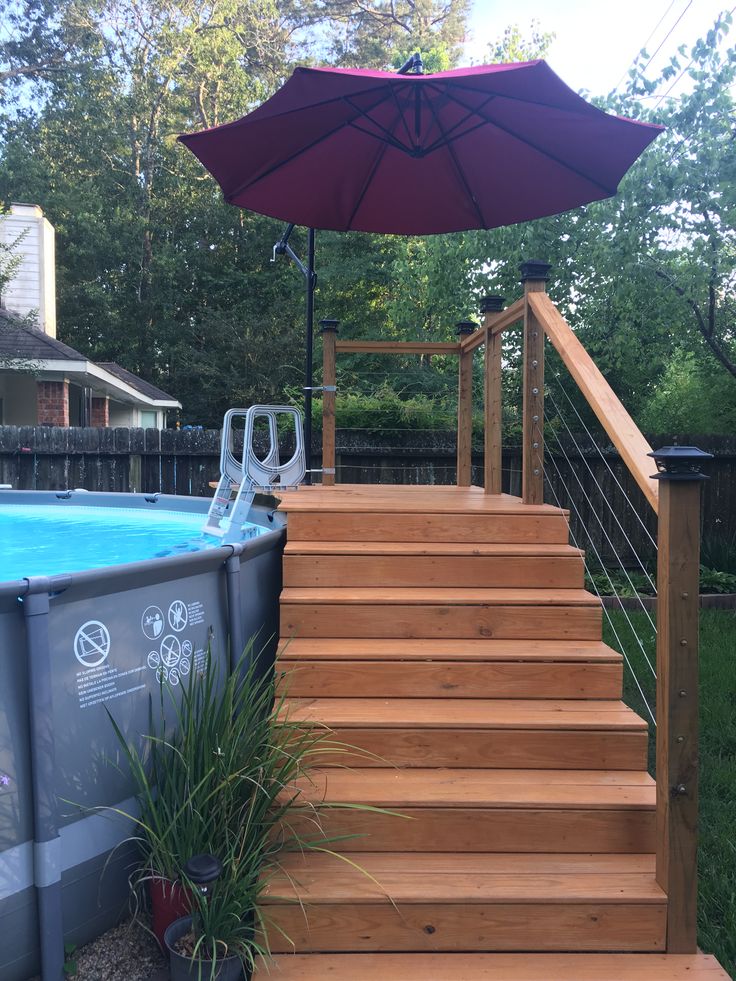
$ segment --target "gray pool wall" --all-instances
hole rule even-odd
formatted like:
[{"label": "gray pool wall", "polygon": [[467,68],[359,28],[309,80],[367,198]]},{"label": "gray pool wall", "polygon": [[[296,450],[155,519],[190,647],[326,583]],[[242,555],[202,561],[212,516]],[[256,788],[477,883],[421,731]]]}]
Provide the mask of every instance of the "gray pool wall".
[{"label": "gray pool wall", "polygon": [[[281,517],[265,506],[254,510],[253,521],[269,531],[238,546],[224,546],[201,552],[44,579],[40,577],[0,584],[0,938],[0,977],[5,981],[24,981],[41,971],[41,952],[44,947],[43,977],[56,980],[61,932],[66,943],[83,944],[118,922],[127,909],[133,848],[117,847],[130,833],[131,823],[105,809],[134,812],[133,787],[121,765],[120,750],[107,714],[108,708],[131,741],[147,731],[149,696],[160,694],[156,672],[162,657],[192,668],[211,644],[213,655],[226,671],[229,667],[231,636],[239,646],[256,634],[263,670],[271,669],[278,635],[278,599],[281,587],[281,557],[285,536]],[[206,512],[208,499],[153,495],[35,492],[0,492],[0,502],[65,504]]]}]

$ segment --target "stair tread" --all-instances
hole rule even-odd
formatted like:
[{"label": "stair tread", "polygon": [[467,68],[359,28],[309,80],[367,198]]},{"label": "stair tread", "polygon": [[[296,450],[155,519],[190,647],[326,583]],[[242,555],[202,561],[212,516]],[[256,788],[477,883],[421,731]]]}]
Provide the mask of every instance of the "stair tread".
[{"label": "stair tread", "polygon": [[285,545],[284,554],[337,555],[367,555],[460,556],[487,556],[570,557],[577,558],[585,555],[582,550],[566,544],[535,544],[523,543],[513,544],[450,542],[379,542],[291,540]]},{"label": "stair tread", "polygon": [[320,698],[290,699],[286,698],[282,708],[292,721],[316,721],[327,726],[370,728],[532,729],[647,730],[647,724],[621,701],[609,700],[485,699],[438,699]]},{"label": "stair tread", "polygon": [[646,771],[484,770],[469,770],[448,768],[392,770],[332,768],[315,772],[292,786],[299,789],[305,802],[360,803],[402,811],[402,807],[484,808],[589,809],[655,809],[655,783]]},{"label": "stair tread", "polygon": [[362,954],[289,954],[277,956],[267,967],[256,971],[253,981],[378,981],[428,981],[431,977],[443,981],[729,981],[729,977],[712,956],[703,954],[640,954],[596,953],[550,954],[378,953]]},{"label": "stair tread", "polygon": [[347,638],[296,638],[283,640],[278,657],[282,660],[383,660],[520,661],[574,661],[621,662],[622,655],[601,641],[527,640],[421,639]]},{"label": "stair tread", "polygon": [[385,485],[340,485],[338,490],[315,485],[311,487],[301,487],[296,491],[283,491],[279,493],[279,509],[283,511],[378,513],[382,512],[405,513],[437,513],[441,514],[474,513],[528,515],[548,514],[565,516],[565,510],[549,504],[531,505],[522,503],[520,498],[505,494],[488,496],[480,487],[461,488],[450,486],[412,485],[408,494],[406,487]]},{"label": "stair tread", "polygon": [[532,855],[461,853],[352,853],[348,862],[333,854],[294,852],[283,856],[279,868],[266,884],[262,902],[269,904],[298,899],[308,904],[327,904],[339,902],[417,904],[446,903],[506,903],[517,904],[610,903],[663,904],[667,899],[654,878],[654,855]]},{"label": "stair tread", "polygon": [[383,587],[286,587],[281,592],[281,604],[331,604],[432,605],[504,605],[585,606],[600,607],[600,598],[581,588],[505,588]]}]

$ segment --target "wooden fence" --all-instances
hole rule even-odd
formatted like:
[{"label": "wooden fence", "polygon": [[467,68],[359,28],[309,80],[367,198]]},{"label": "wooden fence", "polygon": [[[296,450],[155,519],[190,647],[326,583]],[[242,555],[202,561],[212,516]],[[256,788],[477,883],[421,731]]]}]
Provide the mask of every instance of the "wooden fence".
[{"label": "wooden fence", "polygon": [[[210,496],[209,482],[218,475],[220,436],[217,430],[164,430],[33,427],[0,427],[0,482],[18,489],[64,489],[80,487],[96,491],[135,491]],[[563,506],[571,506],[571,532],[580,545],[591,550],[593,543],[605,559],[611,558],[611,544],[625,555],[629,538],[640,552],[653,559],[651,544],[637,517],[623,499],[628,495],[652,534],[656,519],[614,448],[602,446],[603,455],[585,438],[575,437],[579,447],[564,444],[569,463],[559,448],[548,442],[546,454],[554,456],[557,465],[546,468],[551,485]],[[336,465],[338,483],[453,484],[456,478],[456,441],[453,433],[426,431],[383,433],[379,431],[337,430]],[[703,535],[736,538],[736,437],[648,436],[652,446],[694,443],[715,456],[707,469],[711,477],[704,489]],[[522,447],[511,445],[503,449],[503,491],[517,495],[521,492]],[[472,483],[483,483],[483,450],[479,446],[472,459]],[[312,466],[320,466],[317,433]],[[573,491],[574,501],[569,502],[562,481]],[[613,504],[613,511],[603,504],[603,496]],[[547,501],[555,500],[548,486]]]}]

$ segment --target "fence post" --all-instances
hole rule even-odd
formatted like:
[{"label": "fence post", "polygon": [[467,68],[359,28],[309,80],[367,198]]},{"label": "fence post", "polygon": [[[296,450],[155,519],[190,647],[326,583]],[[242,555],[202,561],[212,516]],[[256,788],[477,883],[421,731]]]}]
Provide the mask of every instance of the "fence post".
[{"label": "fence post", "polygon": [[500,334],[492,334],[491,329],[496,314],[504,309],[505,298],[498,295],[489,295],[483,299],[481,310],[484,316],[483,327],[486,332],[484,359],[484,486],[486,494],[502,494],[502,340]]},{"label": "fence post", "polygon": [[[456,470],[457,474],[456,479],[457,486],[470,486],[472,482],[472,391],[473,369],[473,352],[459,351],[458,384],[457,458]],[[469,321],[461,321],[456,326],[456,333],[461,341],[475,331],[476,324]]]},{"label": "fence post", "polygon": [[657,617],[657,724],[656,743],[657,829],[656,880],[667,895],[667,953],[689,953],[697,950],[697,834],[698,812],[698,651],[700,522],[701,482],[706,479],[699,471],[699,462],[711,456],[694,447],[665,447],[651,454],[657,463],[660,485],[658,522]]},{"label": "fence post", "polygon": [[323,347],[322,412],[322,485],[335,485],[336,465],[335,455],[336,449],[336,427],[335,414],[336,392],[336,340],[339,322],[335,320],[325,319],[319,321]]},{"label": "fence post", "polygon": [[[524,504],[542,504],[544,500],[543,443],[544,415],[544,331],[526,301],[524,314],[523,371],[523,432],[522,499]],[[545,292],[551,266],[547,263],[529,260],[520,264],[525,300],[531,292]]]}]

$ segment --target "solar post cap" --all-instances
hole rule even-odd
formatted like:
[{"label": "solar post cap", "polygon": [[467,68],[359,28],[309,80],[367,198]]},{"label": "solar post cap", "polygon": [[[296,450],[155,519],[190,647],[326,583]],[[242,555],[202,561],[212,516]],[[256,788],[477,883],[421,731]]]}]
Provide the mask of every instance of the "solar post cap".
[{"label": "solar post cap", "polygon": [[456,324],[456,334],[462,336],[472,334],[477,328],[477,324],[471,321],[461,321]]},{"label": "solar post cap", "polygon": [[208,885],[218,879],[223,871],[223,863],[215,856],[208,853],[193,856],[187,860],[183,870],[187,878],[194,884],[200,887],[201,893],[206,893]]},{"label": "solar post cap", "polygon": [[700,471],[700,464],[707,459],[712,459],[712,455],[693,446],[666,446],[647,454],[656,461],[658,472],[652,475],[652,479],[683,481],[703,480],[710,479]]},{"label": "solar post cap", "polygon": [[542,281],[547,282],[549,279],[549,272],[552,264],[537,260],[527,260],[519,264],[519,268],[521,272],[521,281],[523,283],[529,280],[534,281]]},{"label": "solar post cap", "polygon": [[333,319],[323,319],[319,321],[320,325],[320,333],[323,333],[327,331],[333,331],[338,332],[339,324],[339,320]]},{"label": "solar post cap", "polygon": [[481,303],[481,313],[501,312],[504,309],[506,298],[500,295],[492,294],[484,297]]}]

